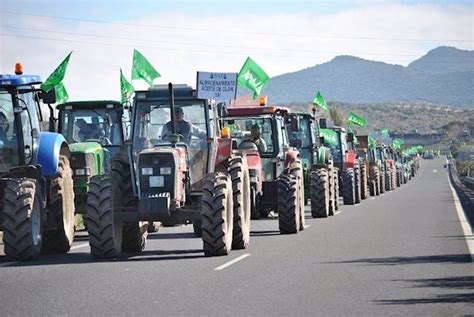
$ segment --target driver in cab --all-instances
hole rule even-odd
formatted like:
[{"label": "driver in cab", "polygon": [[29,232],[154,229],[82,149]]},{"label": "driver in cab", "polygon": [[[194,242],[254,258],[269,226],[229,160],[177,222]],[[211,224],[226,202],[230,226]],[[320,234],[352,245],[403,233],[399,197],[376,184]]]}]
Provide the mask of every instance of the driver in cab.
[{"label": "driver in cab", "polygon": [[[201,130],[197,127],[188,121],[184,120],[184,113],[182,107],[174,107],[174,113],[176,134],[180,134],[184,137],[184,141],[188,144],[191,139],[191,136],[195,136],[203,140],[207,136],[206,132]],[[172,133],[171,120],[164,125],[161,136],[162,140],[167,140]]]},{"label": "driver in cab", "polygon": [[96,124],[87,124],[87,122],[83,119],[77,119],[76,124],[79,129],[78,135],[82,142],[83,141],[84,141],[92,139],[97,139],[97,140],[102,138],[105,136],[105,132]]},{"label": "driver in cab", "polygon": [[246,141],[250,141],[254,143],[257,147],[259,152],[263,153],[267,151],[267,146],[265,141],[261,136],[261,128],[259,124],[255,124],[251,126],[251,128],[250,135],[244,140]]}]

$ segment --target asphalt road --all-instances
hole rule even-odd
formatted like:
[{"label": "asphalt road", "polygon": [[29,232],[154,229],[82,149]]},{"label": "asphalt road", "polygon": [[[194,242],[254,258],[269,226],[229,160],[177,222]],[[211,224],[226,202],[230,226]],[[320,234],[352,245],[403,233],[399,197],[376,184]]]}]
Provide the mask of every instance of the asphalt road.
[{"label": "asphalt road", "polygon": [[[221,315],[240,316],[244,315],[379,316],[393,315],[456,316],[474,314],[474,268],[442,160],[423,161],[421,172],[417,178],[401,188],[355,206],[343,206],[340,213],[327,219],[312,219],[307,209],[307,228],[297,235],[279,236],[277,220],[271,219],[252,222],[251,246],[248,250],[235,252],[226,257],[207,258],[203,256],[201,240],[193,237],[191,226],[165,228],[150,236],[144,253],[138,256],[124,257],[114,261],[98,261],[91,257],[85,234],[80,234],[71,253],[63,256],[47,256],[36,262],[20,263],[5,262],[5,258],[0,255],[0,315]],[[235,259],[241,260],[227,266],[228,262]]]}]

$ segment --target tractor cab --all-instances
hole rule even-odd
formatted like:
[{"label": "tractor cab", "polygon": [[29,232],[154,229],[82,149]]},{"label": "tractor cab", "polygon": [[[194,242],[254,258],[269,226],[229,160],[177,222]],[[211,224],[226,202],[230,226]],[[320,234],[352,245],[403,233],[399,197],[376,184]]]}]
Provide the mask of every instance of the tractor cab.
[{"label": "tractor cab", "polygon": [[8,259],[28,260],[37,258],[41,252],[54,253],[65,253],[69,251],[74,235],[74,211],[72,182],[69,161],[69,149],[64,137],[55,133],[41,132],[42,115],[40,101],[47,103],[55,103],[55,93],[53,88],[47,95],[40,87],[41,81],[39,76],[23,74],[21,65],[17,63],[14,74],[0,74],[0,225],[3,231],[4,251]]},{"label": "tractor cab", "polygon": [[71,165],[73,172],[76,212],[82,215],[86,213],[86,206],[87,194],[91,177],[97,175],[102,175],[110,171],[112,159],[122,154],[123,146],[126,134],[123,117],[124,113],[123,105],[117,101],[103,100],[96,101],[79,101],[69,102],[57,105],[58,115],[57,120],[50,120],[50,130],[56,130],[55,121],[57,121],[57,131],[63,135],[69,144],[71,155]]}]

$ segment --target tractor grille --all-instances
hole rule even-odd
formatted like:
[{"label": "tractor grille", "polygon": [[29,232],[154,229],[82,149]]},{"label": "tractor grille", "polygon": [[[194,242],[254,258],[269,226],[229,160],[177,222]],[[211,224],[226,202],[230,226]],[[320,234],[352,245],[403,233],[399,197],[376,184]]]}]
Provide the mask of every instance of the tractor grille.
[{"label": "tractor grille", "polygon": [[[73,178],[76,180],[89,181],[90,177],[96,175],[98,171],[98,167],[96,166],[96,162],[94,158],[94,154],[88,153],[87,154],[81,153],[71,153],[71,160],[70,164],[73,172]],[[85,171],[82,173],[78,174],[78,170]]]},{"label": "tractor grille", "polygon": [[[175,189],[175,183],[176,165],[174,161],[174,157],[172,153],[148,153],[139,155],[138,170],[138,174],[140,190],[142,196],[147,196],[160,193],[169,193],[172,200],[175,196],[174,187]],[[163,186],[156,187],[152,187],[150,183],[150,177],[163,177]],[[166,167],[171,168],[171,174],[167,175],[161,174],[160,169]],[[142,168],[152,168],[152,175],[142,175]]]}]

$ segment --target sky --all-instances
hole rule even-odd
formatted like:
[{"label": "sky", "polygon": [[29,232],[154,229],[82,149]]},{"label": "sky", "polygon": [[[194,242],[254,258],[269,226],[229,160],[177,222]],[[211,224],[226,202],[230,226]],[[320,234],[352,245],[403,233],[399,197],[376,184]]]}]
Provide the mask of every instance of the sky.
[{"label": "sky", "polygon": [[[187,0],[161,1],[157,0],[113,1],[84,0],[48,1],[0,0],[0,73],[12,73],[16,62],[22,62],[26,73],[41,75],[44,80],[69,53],[73,51],[64,82],[71,100],[120,99],[119,71],[121,67],[126,77],[130,79],[133,49],[139,50],[161,74],[154,84],[185,83],[195,87],[196,71],[238,72],[247,56],[251,56],[271,77],[328,62],[338,55],[348,55],[405,66],[439,46],[453,46],[461,49],[474,50],[474,1],[325,1],[279,0],[203,1]],[[137,90],[148,88],[145,82],[138,80],[131,82]]]}]

